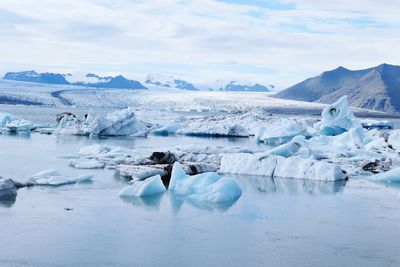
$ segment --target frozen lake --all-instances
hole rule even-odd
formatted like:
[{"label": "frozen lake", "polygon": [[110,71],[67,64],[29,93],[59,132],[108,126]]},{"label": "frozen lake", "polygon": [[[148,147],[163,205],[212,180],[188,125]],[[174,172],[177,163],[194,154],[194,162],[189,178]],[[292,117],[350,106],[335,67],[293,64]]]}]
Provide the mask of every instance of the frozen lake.
[{"label": "frozen lake", "polygon": [[[244,193],[236,202],[221,206],[200,206],[178,200],[168,193],[158,197],[121,199],[117,193],[128,183],[112,170],[88,170],[95,175],[93,183],[68,185],[59,187],[36,187],[20,189],[16,200],[0,201],[0,266],[295,266],[400,266],[400,200],[398,188],[368,182],[362,179],[356,179],[346,182],[328,183],[286,179],[271,180],[264,177],[235,176]],[[245,146],[262,149],[264,145],[258,144],[251,138],[206,138],[184,137],[112,138],[104,139],[66,136],[61,137],[34,134],[27,136],[0,135],[0,175],[24,182],[26,174],[32,174],[45,169],[53,168],[66,175],[84,174],[89,171],[74,169],[68,166],[68,156],[75,155],[82,146],[98,143],[129,147],[189,144],[203,144],[233,146]],[[61,110],[55,108],[53,113],[41,108],[28,109],[0,106],[0,111],[6,111],[37,122],[47,122]]]}]

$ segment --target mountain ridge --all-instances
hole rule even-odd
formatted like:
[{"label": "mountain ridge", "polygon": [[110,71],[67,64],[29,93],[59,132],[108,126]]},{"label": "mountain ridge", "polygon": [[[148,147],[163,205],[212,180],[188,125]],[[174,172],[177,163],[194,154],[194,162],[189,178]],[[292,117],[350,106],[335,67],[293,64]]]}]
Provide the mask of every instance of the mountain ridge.
[{"label": "mountain ridge", "polygon": [[330,104],[336,101],[344,95],[348,95],[350,105],[355,107],[364,108],[392,113],[400,113],[400,66],[385,64],[385,63],[375,67],[359,70],[350,70],[343,67],[339,67],[333,70],[326,71],[317,76],[305,80],[275,94],[274,97],[279,98],[304,101],[326,103]]}]

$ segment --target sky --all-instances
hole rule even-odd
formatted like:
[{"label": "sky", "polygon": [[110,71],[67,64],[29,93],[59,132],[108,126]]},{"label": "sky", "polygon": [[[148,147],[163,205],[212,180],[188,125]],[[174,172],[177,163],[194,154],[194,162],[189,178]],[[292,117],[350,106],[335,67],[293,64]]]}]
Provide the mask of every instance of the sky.
[{"label": "sky", "polygon": [[308,0],[147,0],[143,1],[137,0],[0,0],[0,72],[28,70],[59,72],[93,72],[106,75],[121,74],[131,78],[143,79],[148,73],[160,73],[186,79],[195,82],[205,82],[217,80],[244,80],[272,84],[284,88],[327,70],[343,66],[350,69],[363,69],[384,63],[400,64],[400,0],[326,0],[322,1]]}]

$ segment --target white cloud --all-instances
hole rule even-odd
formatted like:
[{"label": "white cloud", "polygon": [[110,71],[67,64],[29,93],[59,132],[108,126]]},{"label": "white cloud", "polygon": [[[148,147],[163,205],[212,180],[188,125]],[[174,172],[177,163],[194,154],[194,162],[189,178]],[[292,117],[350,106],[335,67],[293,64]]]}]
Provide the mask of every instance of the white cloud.
[{"label": "white cloud", "polygon": [[0,45],[1,71],[31,69],[61,71],[83,70],[104,73],[122,73],[132,77],[143,76],[148,72],[164,72],[193,79],[197,81],[219,79],[251,79],[286,86],[323,71],[342,65],[351,68],[365,68],[385,62],[395,64],[400,62],[399,31],[400,18],[396,12],[400,7],[400,2],[392,0],[376,1],[371,0],[325,1],[297,0],[280,1],[294,4],[295,9],[276,10],[249,4],[244,5],[210,0],[158,0],[136,1],[121,0],[115,1],[93,0],[43,0],[39,2],[34,0],[17,1],[13,0],[0,0],[0,15],[2,41]]}]

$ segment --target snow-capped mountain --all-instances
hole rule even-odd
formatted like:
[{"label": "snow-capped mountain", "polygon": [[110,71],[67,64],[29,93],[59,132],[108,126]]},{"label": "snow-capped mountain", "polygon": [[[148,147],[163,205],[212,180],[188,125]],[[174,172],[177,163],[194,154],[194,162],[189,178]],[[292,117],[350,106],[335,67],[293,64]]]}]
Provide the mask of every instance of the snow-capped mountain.
[{"label": "snow-capped mountain", "polygon": [[273,90],[274,86],[272,85],[262,85],[258,83],[253,82],[239,81],[230,81],[228,82],[220,80],[218,80],[213,83],[209,85],[208,86],[208,90],[215,91],[241,91],[262,92],[269,92]]},{"label": "snow-capped mountain", "polygon": [[10,72],[6,73],[3,79],[8,80],[20,81],[29,82],[39,83],[52,84],[69,84],[69,82],[65,79],[65,75],[61,74],[51,73],[45,72],[47,73],[38,73],[32,70],[30,71],[14,72]]},{"label": "snow-capped mountain", "polygon": [[184,80],[175,78],[172,76],[168,76],[159,74],[155,74],[154,73],[147,75],[145,82],[146,84],[169,88],[173,88],[185,90],[196,91],[198,90],[193,84]]},{"label": "snow-capped mountain", "polygon": [[355,107],[364,108],[394,113],[400,111],[400,66],[383,64],[378,66],[362,70],[350,70],[342,67],[329,71],[324,72],[318,76],[306,80],[282,91],[276,94],[275,97],[287,99],[326,103],[333,103],[345,95],[348,95],[348,99],[351,106]]},{"label": "snow-capped mountain", "polygon": [[135,80],[130,80],[120,75],[113,77],[110,76],[106,77],[101,77],[92,73],[71,75],[73,74],[44,73],[38,73],[34,71],[24,71],[20,72],[7,72],[3,78],[5,80],[10,80],[28,82],[48,84],[59,84],[80,86],[100,88],[132,89],[148,89],[139,82]]}]

